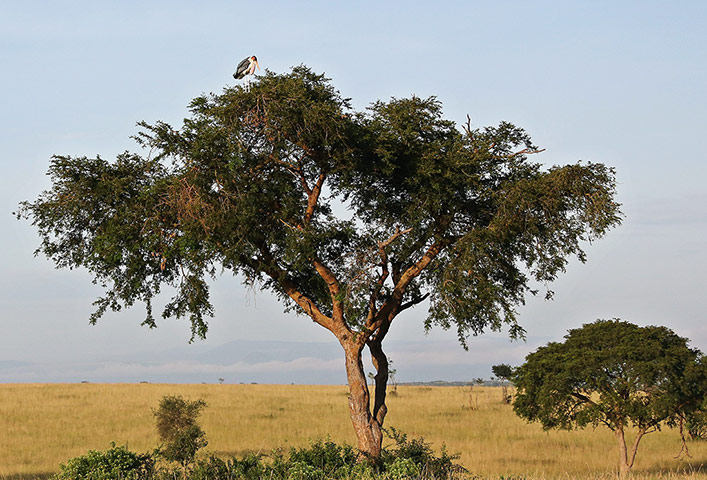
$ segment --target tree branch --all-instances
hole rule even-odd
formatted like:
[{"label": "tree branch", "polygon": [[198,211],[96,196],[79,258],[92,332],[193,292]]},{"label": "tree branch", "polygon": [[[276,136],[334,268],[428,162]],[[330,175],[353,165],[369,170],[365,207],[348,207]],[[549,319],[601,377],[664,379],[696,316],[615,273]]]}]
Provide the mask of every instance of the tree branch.
[{"label": "tree branch", "polygon": [[316,322],[333,333],[338,336],[340,329],[339,325],[321,311],[312,299],[302,293],[289,278],[286,271],[281,269],[270,253],[266,246],[262,245],[259,248],[261,255],[260,261],[262,270],[275,282],[279,285],[288,296],[309,316]]},{"label": "tree branch", "polygon": [[428,292],[424,294],[424,295],[416,297],[409,301],[400,305],[399,310],[399,312],[401,312],[416,305],[417,305],[425,300],[429,297],[430,293]]},{"label": "tree branch", "polygon": [[399,227],[396,227],[396,231],[386,240],[381,242],[378,242],[379,252],[384,255],[385,253],[384,249],[401,236],[408,233],[412,231],[412,227],[401,231]]},{"label": "tree branch", "polygon": [[376,331],[387,322],[389,324],[392,320],[400,311],[402,300],[409,284],[432,262],[446,245],[445,240],[438,240],[429,247],[421,259],[408,268],[401,274],[399,279],[396,283],[392,294],[378,312],[378,313],[367,321],[366,326],[372,331]]},{"label": "tree branch", "polygon": [[312,262],[316,270],[327,285],[332,302],[332,318],[335,323],[345,326],[343,314],[343,306],[342,302],[340,284],[334,273],[325,265],[319,260],[315,258]]},{"label": "tree branch", "polygon": [[[367,324],[372,322],[373,318],[376,314],[376,302],[382,288],[390,273],[388,265],[389,264],[388,255],[385,248],[393,243],[397,239],[403,235],[412,231],[412,227],[401,231],[399,226],[396,226],[395,232],[386,240],[378,242],[378,251],[381,261],[379,265],[381,268],[381,273],[371,293],[369,301],[369,309],[366,322]],[[394,270],[394,281],[396,280],[395,269]]]},{"label": "tree branch", "polygon": [[536,154],[545,151],[545,149],[539,149],[525,148],[525,149],[506,155],[502,156],[502,158],[514,158],[514,157],[526,154]]},{"label": "tree branch", "polygon": [[310,189],[308,189],[304,175],[301,173],[301,181],[308,196],[308,203],[304,218],[304,225],[308,225],[313,217],[324,182],[326,178],[326,172],[321,172],[315,185]]}]

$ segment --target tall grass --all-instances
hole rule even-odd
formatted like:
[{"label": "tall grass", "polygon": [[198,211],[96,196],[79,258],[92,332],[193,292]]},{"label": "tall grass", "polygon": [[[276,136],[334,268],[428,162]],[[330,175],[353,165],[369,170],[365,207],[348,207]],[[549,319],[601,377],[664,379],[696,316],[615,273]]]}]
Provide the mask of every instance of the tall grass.
[{"label": "tall grass", "polygon": [[[203,399],[209,404],[199,419],[209,441],[208,452],[221,456],[241,455],[250,451],[266,453],[277,447],[306,446],[311,439],[327,438],[356,445],[347,410],[347,389],[343,386],[253,385],[86,384],[0,384],[0,478],[37,478],[57,471],[59,464],[90,449],[105,450],[112,440],[139,452],[151,451],[160,443],[154,427],[153,410],[164,395],[181,395],[188,399]],[[460,453],[460,463],[474,474],[491,478],[570,478],[603,479],[613,478],[617,463],[615,439],[609,430],[601,428],[570,432],[544,431],[537,425],[526,423],[514,416],[510,405],[501,404],[501,388],[475,387],[470,395],[468,388],[399,386],[397,396],[389,396],[389,414],[385,423],[412,436],[422,436],[438,449],[444,444],[451,453]],[[680,478],[707,479],[707,442],[689,442],[691,458],[675,459],[681,447],[679,434],[671,429],[645,436],[640,447],[635,468],[635,478]]]}]

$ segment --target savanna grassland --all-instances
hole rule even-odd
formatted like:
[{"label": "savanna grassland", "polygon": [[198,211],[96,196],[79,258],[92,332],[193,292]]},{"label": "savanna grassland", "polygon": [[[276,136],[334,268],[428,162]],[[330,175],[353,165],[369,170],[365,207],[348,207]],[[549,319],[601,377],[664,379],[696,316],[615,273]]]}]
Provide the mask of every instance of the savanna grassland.
[{"label": "savanna grassland", "polygon": [[[347,389],[343,386],[249,385],[90,384],[0,384],[0,479],[43,478],[58,471],[59,464],[90,449],[105,450],[113,440],[119,445],[126,444],[133,451],[151,451],[159,444],[152,412],[164,395],[181,395],[188,399],[204,399],[208,404],[200,419],[209,441],[208,453],[222,456],[241,455],[249,451],[267,453],[278,447],[306,446],[311,440],[328,437],[337,442],[356,444],[347,409]],[[439,387],[399,386],[397,395],[389,397],[389,413],[386,424],[415,437],[422,436],[438,449],[445,443],[449,452],[460,454],[459,462],[476,475],[489,478],[612,478],[617,464],[614,436],[605,427],[572,432],[544,432],[538,425],[528,424],[514,415],[510,406],[502,404],[500,387]],[[693,458],[675,458],[681,447],[679,433],[668,429],[644,437],[634,469],[636,478],[706,478],[707,442],[687,442]]]}]

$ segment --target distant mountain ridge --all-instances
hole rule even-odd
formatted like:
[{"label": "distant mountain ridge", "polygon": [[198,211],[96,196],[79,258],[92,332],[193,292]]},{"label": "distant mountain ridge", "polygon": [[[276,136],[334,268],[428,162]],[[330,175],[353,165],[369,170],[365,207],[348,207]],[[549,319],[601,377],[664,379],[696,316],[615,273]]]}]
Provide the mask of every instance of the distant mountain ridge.
[{"label": "distant mountain ridge", "polygon": [[[343,353],[338,343],[273,341],[249,340],[234,340],[214,347],[196,344],[182,346],[155,352],[142,352],[134,356],[140,358],[140,362],[163,362],[186,361],[217,365],[230,365],[240,363],[251,365],[268,362],[290,362],[300,358],[313,358],[322,360],[343,359]],[[128,360],[121,357],[114,358],[117,360]]]},{"label": "distant mountain ridge", "polygon": [[343,352],[340,346],[334,342],[328,343],[306,342],[264,341],[255,341],[235,340],[214,348],[199,356],[199,360],[206,363],[225,365],[241,362],[248,364],[252,364],[275,361],[290,362],[300,358],[312,358],[326,360],[344,358]]}]

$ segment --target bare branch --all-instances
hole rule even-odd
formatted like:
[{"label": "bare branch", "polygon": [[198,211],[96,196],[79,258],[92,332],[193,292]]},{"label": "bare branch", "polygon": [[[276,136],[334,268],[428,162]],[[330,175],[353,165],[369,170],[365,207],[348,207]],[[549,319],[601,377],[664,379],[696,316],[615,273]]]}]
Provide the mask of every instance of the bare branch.
[{"label": "bare branch", "polygon": [[386,240],[382,242],[378,242],[379,250],[382,250],[393,242],[399,237],[412,231],[412,227],[401,231],[399,227],[396,227],[396,232]]},{"label": "bare branch", "polygon": [[289,278],[286,271],[279,266],[265,246],[260,246],[260,261],[262,269],[272,280],[276,282],[291,299],[309,316],[317,323],[336,334],[340,329],[334,320],[323,313],[314,302],[314,301],[307,296],[303,294]]},{"label": "bare branch", "polygon": [[381,273],[371,293],[369,304],[369,310],[366,323],[368,324],[372,322],[376,314],[376,301],[381,290],[390,273],[388,266],[388,256],[385,248],[393,243],[397,239],[403,235],[412,231],[412,227],[401,231],[399,226],[397,226],[395,232],[386,240],[378,242],[378,251],[380,256],[381,262],[379,265],[381,268]]},{"label": "bare branch", "polygon": [[546,150],[544,149],[536,149],[526,148],[517,152],[513,153],[503,156],[503,158],[514,158],[518,156],[523,155],[537,154],[542,152]]},{"label": "bare branch", "polygon": [[432,244],[427,250],[420,260],[419,260],[403,272],[400,277],[395,286],[392,294],[375,316],[367,320],[366,326],[372,331],[376,331],[387,322],[389,324],[395,316],[399,313],[403,298],[409,284],[433,261],[446,245],[446,241],[441,240]]},{"label": "bare branch", "polygon": [[470,138],[473,137],[471,126],[471,119],[469,115],[467,114],[466,116],[467,120],[465,124],[462,127],[464,131]]},{"label": "bare branch", "polygon": [[428,292],[423,295],[415,298],[405,303],[401,304],[399,308],[399,312],[401,312],[422,302],[428,298],[430,294]]}]

